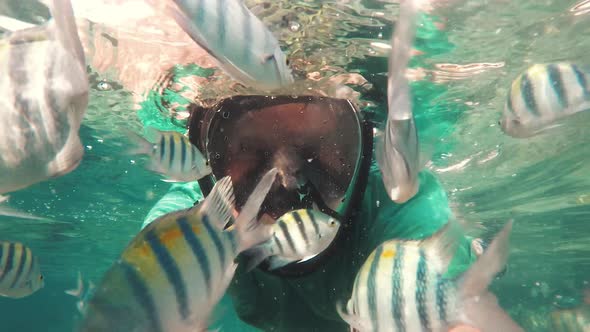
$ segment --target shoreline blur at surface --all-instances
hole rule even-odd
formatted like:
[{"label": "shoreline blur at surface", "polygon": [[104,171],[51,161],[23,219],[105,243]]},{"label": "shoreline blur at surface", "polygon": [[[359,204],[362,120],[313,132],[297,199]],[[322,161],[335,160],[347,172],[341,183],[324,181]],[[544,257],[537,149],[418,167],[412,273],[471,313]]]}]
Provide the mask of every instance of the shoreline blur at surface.
[{"label": "shoreline blur at surface", "polygon": [[[504,136],[497,124],[512,80],[532,64],[563,61],[588,63],[590,13],[570,13],[576,2],[555,0],[497,1],[461,0],[449,5],[434,5],[432,14],[439,18],[423,18],[414,47],[420,53],[409,62],[418,80],[411,84],[416,121],[421,138],[434,152],[430,166],[445,186],[459,218],[484,225],[483,238],[490,237],[510,218],[515,220],[507,274],[490,287],[505,309],[528,331],[550,331],[549,313],[558,308],[572,308],[581,304],[582,290],[590,281],[590,249],[588,245],[590,209],[590,151],[585,147],[590,140],[589,114],[581,114],[561,129],[523,141]],[[79,168],[64,177],[35,185],[11,195],[11,206],[56,220],[52,223],[0,218],[3,240],[20,241],[31,247],[38,256],[46,279],[46,287],[29,298],[17,301],[0,298],[0,310],[5,313],[4,330],[70,331],[76,315],[75,299],[62,293],[76,284],[77,271],[81,270],[85,279],[97,282],[130,239],[139,231],[143,217],[170,186],[143,167],[146,160],[120,156],[128,144],[122,129],[141,129],[144,123],[175,127],[160,103],[145,91],[164,79],[162,75],[141,76],[143,66],[150,66],[150,54],[130,66],[133,56],[124,53],[145,43],[124,43],[132,35],[94,21],[101,43],[121,46],[94,55],[88,62],[92,66],[90,104],[80,132],[85,148],[85,156]],[[275,32],[291,59],[294,72],[320,85],[329,80],[349,82],[355,90],[362,93],[361,104],[376,120],[383,120],[386,100],[387,53],[375,46],[389,41],[398,5],[384,1],[272,1],[246,0],[246,4]],[[48,17],[48,10],[34,1],[10,1],[0,3],[0,14],[39,24]],[[224,85],[224,94],[230,94],[235,87],[225,88],[227,78],[208,68],[210,77],[188,79],[191,91],[178,104],[185,103],[196,96],[214,96],[217,87]],[[169,97],[180,90],[177,82],[172,80],[165,91]],[[476,65],[487,70],[470,70],[443,64]],[[181,52],[170,57],[170,61],[182,61],[192,58]],[[120,81],[139,81],[135,91]],[[179,66],[170,70],[177,73],[189,67]],[[98,86],[102,81],[109,83],[110,90]],[[109,63],[115,53],[122,61]],[[326,83],[333,95],[340,91]],[[143,27],[147,32],[141,38],[150,39],[149,29]],[[136,105],[143,105],[139,118]],[[202,90],[196,84],[210,84]]]}]

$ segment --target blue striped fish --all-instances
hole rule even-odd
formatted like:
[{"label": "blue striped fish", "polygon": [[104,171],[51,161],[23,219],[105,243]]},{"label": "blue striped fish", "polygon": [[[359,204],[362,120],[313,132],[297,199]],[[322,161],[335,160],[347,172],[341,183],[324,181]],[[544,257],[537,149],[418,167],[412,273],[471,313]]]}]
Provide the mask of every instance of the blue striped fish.
[{"label": "blue striped fish", "polygon": [[43,276],[40,272],[40,269],[37,257],[33,255],[31,249],[18,242],[0,242],[0,296],[15,298],[20,298],[28,296],[40,289],[44,286]]},{"label": "blue striped fish", "polygon": [[503,131],[512,137],[521,138],[533,136],[559,125],[558,121],[578,112],[590,109],[590,80],[588,67],[569,63],[553,63],[549,64],[537,64],[530,67],[513,81],[507,99],[501,119],[499,123]]},{"label": "blue striped fish", "polygon": [[286,86],[294,81],[285,56],[281,49],[278,41],[268,29],[245,5],[242,0],[173,0],[177,6],[169,5],[166,9],[186,33],[199,45],[218,61],[221,68],[235,79],[246,85],[267,91]]},{"label": "blue striped fish", "polygon": [[340,227],[339,221],[319,211],[311,209],[300,209],[285,213],[273,224],[272,237],[266,242],[243,253],[250,258],[248,266],[248,270],[252,269],[269,256],[270,258],[270,264],[269,269],[273,270],[293,262],[308,260],[316,256],[326,249],[333,241]]},{"label": "blue striped fish", "polygon": [[390,332],[417,331],[435,331],[446,332],[452,327],[463,324],[475,327],[484,332],[498,331],[509,332],[522,330],[498,305],[494,295],[487,291],[488,285],[505,264],[508,256],[508,239],[512,224],[510,221],[491,243],[489,248],[478,259],[458,280],[451,280],[443,277],[456,250],[458,235],[450,223],[432,237],[422,241],[404,241],[394,240],[386,241],[375,249],[362,266],[358,273],[354,283],[352,296],[348,302],[345,310],[339,305],[338,311],[343,319],[353,328],[361,332],[374,331]]},{"label": "blue striped fish", "polygon": [[392,52],[389,59],[388,86],[388,115],[385,125],[384,131],[379,130],[377,134],[376,147],[376,158],[387,194],[395,203],[403,203],[409,200],[417,193],[419,184],[418,175],[420,168],[420,155],[418,137],[412,109],[409,86],[406,76],[406,71],[412,51],[411,47],[414,41],[416,13],[418,9],[416,1],[404,1],[400,6],[400,15],[392,40]]},{"label": "blue striped fish", "polygon": [[209,196],[200,204],[192,208],[170,213],[155,220],[137,235],[106,274],[85,308],[85,316],[80,331],[122,331],[162,332],[203,331],[207,326],[207,321],[214,307],[222,297],[232,278],[236,267],[234,261],[240,252],[268,239],[270,235],[269,227],[258,222],[256,217],[260,207],[275,180],[277,169],[271,169],[260,181],[230,228],[223,230],[228,223],[233,222],[234,198],[231,180],[226,177],[217,182]]},{"label": "blue striped fish", "polygon": [[68,173],[77,167],[83,156],[83,149],[79,136],[79,130],[88,102],[88,82],[84,54],[78,35],[70,0],[49,0],[52,19],[44,25],[27,29],[14,31],[0,41],[0,109],[2,121],[0,121],[0,194],[16,191],[42,181]]},{"label": "blue striped fish", "polygon": [[211,168],[208,161],[199,150],[199,149],[192,144],[187,137],[178,132],[173,131],[163,132],[152,129],[147,135],[156,143],[152,143],[145,139],[134,134],[129,135],[132,140],[136,142],[137,148],[128,152],[132,154],[145,154],[150,156],[150,164],[148,168],[153,171],[163,174],[168,178],[163,181],[170,182],[185,182],[198,180],[212,172]]}]

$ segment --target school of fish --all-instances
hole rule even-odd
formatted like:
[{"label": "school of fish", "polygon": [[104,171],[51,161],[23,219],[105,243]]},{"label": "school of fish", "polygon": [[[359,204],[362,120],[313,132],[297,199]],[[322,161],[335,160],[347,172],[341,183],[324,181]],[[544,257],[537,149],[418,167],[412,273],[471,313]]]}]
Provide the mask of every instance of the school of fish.
[{"label": "school of fish", "polygon": [[[246,255],[248,272],[267,259],[271,270],[311,259],[328,248],[341,229],[342,222],[315,209],[300,209],[287,212],[272,224],[259,223],[258,214],[271,187],[281,185],[281,175],[275,167],[262,176],[242,207],[237,206],[231,176],[218,179],[209,195],[196,206],[159,217],[135,236],[90,294],[84,294],[81,275],[76,289],[66,292],[81,299],[77,305],[83,315],[78,331],[206,331],[214,309],[227,290],[236,270],[238,256]],[[49,7],[52,19],[42,26],[28,25],[8,17],[0,17],[8,33],[0,42],[0,105],[3,118],[0,127],[0,196],[71,172],[79,166],[84,154],[79,131],[89,100],[85,54],[78,33],[70,0],[50,0]],[[524,331],[500,306],[488,287],[494,278],[506,268],[512,222],[507,223],[488,246],[481,245],[479,258],[459,277],[453,280],[445,276],[464,230],[457,223],[450,221],[439,232],[423,240],[392,239],[378,245],[366,259],[358,271],[347,304],[337,304],[338,315],[355,331],[446,331],[463,324],[485,331]],[[151,1],[154,7],[168,13],[189,36],[215,59],[222,70],[239,82],[266,92],[288,87],[294,80],[287,59],[274,35],[240,0],[171,0],[167,2]],[[386,123],[377,132],[376,158],[387,194],[395,203],[407,202],[418,193],[421,167],[419,139],[413,114],[409,84],[405,74],[412,51],[419,2],[407,0],[400,5],[400,15],[391,43],[387,93],[388,109]],[[560,125],[560,120],[589,109],[588,67],[564,62],[532,66],[514,80],[510,89],[500,123],[504,133],[516,138],[530,137]],[[148,155],[150,170],[163,175],[168,182],[186,182],[198,180],[213,173],[207,157],[181,133],[151,130],[148,139],[129,133],[136,146],[127,153]],[[19,242],[0,241],[0,296],[14,298],[26,297],[45,287],[40,264],[32,249]],[[580,308],[555,312],[552,316],[555,331],[587,330],[589,318],[587,303]],[[10,212],[15,216],[35,218],[29,215]]]}]

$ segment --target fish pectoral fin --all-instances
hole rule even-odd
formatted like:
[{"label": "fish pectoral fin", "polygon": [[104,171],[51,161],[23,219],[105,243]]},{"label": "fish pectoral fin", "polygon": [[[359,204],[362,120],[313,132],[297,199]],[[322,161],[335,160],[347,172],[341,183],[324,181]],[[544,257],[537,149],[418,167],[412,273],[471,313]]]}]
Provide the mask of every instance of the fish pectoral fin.
[{"label": "fish pectoral fin", "polygon": [[81,298],[83,296],[84,290],[84,286],[81,272],[79,271],[78,270],[77,286],[73,289],[65,290],[65,293],[69,295],[73,296],[77,298]]},{"label": "fish pectoral fin", "polygon": [[216,182],[210,194],[205,199],[203,206],[203,210],[210,217],[213,224],[222,232],[228,224],[234,221],[235,199],[231,177],[227,176]]},{"label": "fish pectoral fin", "polygon": [[342,302],[338,302],[336,306],[337,311],[342,320],[346,322],[350,327],[350,331],[369,331],[370,324],[366,322],[359,316],[353,313],[350,313],[348,309],[349,305],[345,306]]}]

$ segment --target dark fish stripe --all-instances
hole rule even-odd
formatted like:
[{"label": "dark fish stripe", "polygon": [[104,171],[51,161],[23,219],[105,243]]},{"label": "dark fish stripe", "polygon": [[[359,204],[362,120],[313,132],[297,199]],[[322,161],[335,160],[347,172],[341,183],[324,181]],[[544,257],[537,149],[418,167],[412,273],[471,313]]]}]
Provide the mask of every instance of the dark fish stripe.
[{"label": "dark fish stripe", "polygon": [[202,219],[203,223],[213,241],[219,255],[221,263],[222,270],[225,270],[224,267],[226,263],[226,256],[225,249],[221,241],[217,232],[212,225],[208,215],[203,212]]},{"label": "dark fish stripe", "polygon": [[169,167],[173,167],[172,166],[174,160],[175,152],[175,140],[173,135],[170,135],[169,138],[169,145],[170,149],[169,156]]},{"label": "dark fish stripe", "polygon": [[587,81],[584,73],[580,69],[577,65],[571,65],[571,67],[575,74],[578,83],[583,90],[584,91],[584,95],[585,97],[589,97],[590,95],[590,91],[588,90]]},{"label": "dark fish stripe", "polygon": [[176,295],[180,316],[184,319],[189,317],[188,297],[185,284],[182,278],[181,272],[177,263],[166,247],[161,242],[153,228],[146,233],[146,239],[157,259],[159,264],[165,273],[168,280],[174,289]]},{"label": "dark fish stripe", "polygon": [[[51,111],[50,114],[50,119],[43,118],[42,122],[49,126],[53,126],[55,131],[58,133],[60,142],[65,143],[69,135],[70,128],[67,116],[72,110],[65,111],[61,109],[59,104],[56,99],[56,95],[54,93],[54,80],[46,79],[43,90],[46,105],[48,105]],[[56,56],[48,56],[49,62],[47,66],[46,71],[44,76],[47,78],[65,75],[63,73],[56,70]],[[43,133],[48,137],[49,133],[41,126]],[[40,112],[38,116],[42,118],[43,114]]]},{"label": "dark fish stripe", "polygon": [[[242,22],[242,26],[244,45],[250,45],[252,42],[252,25],[251,20],[250,13],[244,3],[240,3],[243,18]],[[243,52],[242,57],[243,61],[247,63],[251,60],[251,56],[250,47],[243,47]]]},{"label": "dark fish stripe", "polygon": [[436,303],[440,321],[446,323],[447,321],[446,310],[446,289],[445,282],[441,274],[437,274],[436,279]]},{"label": "dark fish stripe", "polygon": [[206,287],[208,292],[211,288],[211,274],[209,260],[206,254],[205,250],[200,241],[193,231],[191,226],[188,221],[186,217],[178,217],[177,222],[185,239],[191,248],[203,272]]},{"label": "dark fish stripe", "polygon": [[226,12],[227,8],[225,0],[217,0],[216,14],[218,19],[217,24],[218,38],[219,44],[223,50],[225,49],[226,43],[226,31],[225,29],[227,24],[226,19]]},{"label": "dark fish stripe", "polygon": [[431,331],[429,319],[427,311],[426,301],[427,287],[427,267],[425,255],[423,249],[420,249],[420,255],[418,263],[416,281],[417,279],[416,299],[417,307],[420,320],[423,331]]},{"label": "dark fish stripe", "polygon": [[29,257],[28,263],[26,269],[26,273],[25,271],[23,275],[24,279],[22,280],[31,280],[31,275],[33,266],[34,258],[30,249],[28,248],[26,248],[26,252],[28,259]]},{"label": "dark fish stripe", "polygon": [[191,168],[195,166],[196,162],[197,152],[198,151],[191,143],[191,162],[190,166]]},{"label": "dark fish stripe", "polygon": [[508,96],[507,100],[506,105],[507,108],[510,113],[510,114],[515,115],[513,104],[512,95],[512,93],[509,93]]},{"label": "dark fish stripe", "polygon": [[529,74],[523,74],[521,81],[521,91],[522,97],[525,103],[527,110],[537,116],[541,116],[537,108],[536,102],[535,100],[533,84],[528,75]]},{"label": "dark fish stripe", "polygon": [[284,253],[284,250],[282,245],[278,238],[277,238],[276,234],[277,233],[273,234],[273,238],[275,243],[278,248],[279,253]]},{"label": "dark fish stripe", "polygon": [[164,331],[161,324],[158,311],[157,311],[154,299],[144,280],[136,269],[126,262],[121,262],[119,266],[121,267],[134,296],[139,307],[143,308],[154,332],[162,332]]},{"label": "dark fish stripe", "polygon": [[181,154],[180,169],[182,170],[186,170],[186,165],[187,145],[186,141],[183,139],[181,139]]},{"label": "dark fish stripe", "polygon": [[279,226],[283,233],[286,240],[287,240],[288,244],[293,252],[295,252],[296,251],[294,243],[292,238],[288,231],[287,225],[286,225],[284,221],[279,221]]},{"label": "dark fish stripe", "polygon": [[305,247],[309,247],[310,244],[309,241],[305,228],[304,222],[299,213],[300,212],[295,211],[294,213],[293,211],[293,217],[297,224],[299,230],[302,236],[305,243]]},{"label": "dark fish stripe", "polygon": [[309,218],[310,219],[315,231],[315,234],[318,235],[320,234],[319,226],[315,217],[313,213],[308,211],[305,211]]},{"label": "dark fish stripe", "polygon": [[377,296],[378,298],[377,289],[377,271],[383,250],[383,245],[381,245],[375,250],[375,255],[371,264],[369,272],[367,276],[367,286],[368,306],[371,322],[376,325],[373,327],[373,331],[378,332],[378,321]]},{"label": "dark fish stripe", "polygon": [[398,332],[405,332],[405,325],[404,318],[405,320],[404,308],[403,289],[402,270],[403,266],[402,265],[404,257],[404,247],[397,243],[396,248],[396,255],[394,259],[393,269],[392,278],[393,276],[392,285],[392,295],[391,293],[392,303],[393,319],[396,325]]},{"label": "dark fish stripe", "polygon": [[555,94],[558,99],[560,106],[564,108],[568,106],[567,97],[562,76],[560,70],[556,64],[551,64],[547,66],[549,81],[553,90]]},{"label": "dark fish stripe", "polygon": [[4,281],[4,279],[8,273],[12,270],[13,266],[13,260],[14,252],[15,248],[13,243],[9,243],[8,246],[7,259],[3,275],[0,278],[0,282]]},{"label": "dark fish stripe", "polygon": [[[17,284],[17,283],[20,279],[25,264],[26,252],[25,248],[22,244],[18,244],[19,248],[21,248],[21,253],[20,257],[18,261],[18,265],[17,270],[15,274],[14,279],[10,286],[10,288],[14,288]],[[15,248],[16,250],[16,245]]]},{"label": "dark fish stripe", "polygon": [[165,135],[161,135],[160,146],[160,161],[162,162],[164,159],[165,150],[165,146],[166,142],[165,143],[166,137]]},{"label": "dark fish stripe", "polygon": [[22,65],[29,60],[29,55],[35,56],[34,52],[45,52],[46,48],[41,49],[38,45],[36,50],[34,46],[25,44],[9,48],[8,57],[8,74],[11,84],[8,84],[12,90],[8,97],[14,108],[21,116],[17,118],[17,122],[13,125],[28,134],[24,136],[25,142],[22,142],[25,152],[33,144],[36,139],[45,142],[49,141],[46,133],[42,125],[35,125],[43,122],[38,118],[42,117],[38,111],[38,105],[30,98],[25,98],[22,94],[27,84],[31,79],[29,74],[30,68]]}]

